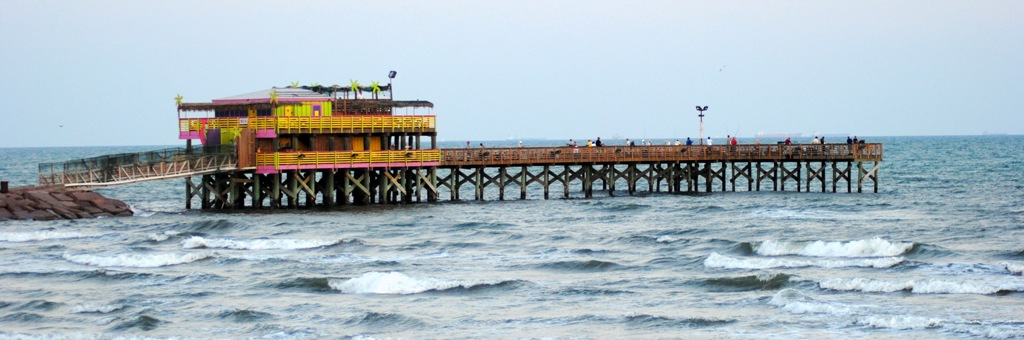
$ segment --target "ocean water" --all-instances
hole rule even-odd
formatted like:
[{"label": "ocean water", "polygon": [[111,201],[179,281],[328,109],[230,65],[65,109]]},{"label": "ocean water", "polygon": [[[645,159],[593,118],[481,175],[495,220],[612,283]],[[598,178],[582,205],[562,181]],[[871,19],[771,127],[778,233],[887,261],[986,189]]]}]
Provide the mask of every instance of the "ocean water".
[{"label": "ocean water", "polygon": [[[143,183],[96,191],[132,204],[135,217],[46,222],[0,221],[0,338],[274,338],[297,339],[344,338],[891,338],[1024,338],[1024,137],[1018,136],[870,138],[886,144],[879,193],[718,192],[708,195],[643,194],[543,200],[535,189],[527,200],[489,200],[360,207],[332,211],[208,212],[184,210],[183,180]],[[0,178],[19,185],[35,182],[36,164],[157,147],[0,149]]]}]

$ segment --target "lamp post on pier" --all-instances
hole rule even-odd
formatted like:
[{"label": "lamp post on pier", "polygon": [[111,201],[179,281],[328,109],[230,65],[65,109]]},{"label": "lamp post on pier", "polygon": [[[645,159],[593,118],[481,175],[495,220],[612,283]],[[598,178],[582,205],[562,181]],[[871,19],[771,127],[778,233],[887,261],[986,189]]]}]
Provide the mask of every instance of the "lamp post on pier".
[{"label": "lamp post on pier", "polygon": [[393,70],[388,73],[389,83],[388,82],[389,96],[392,101],[393,99],[393,86],[392,84],[393,80],[396,76],[397,72]]},{"label": "lamp post on pier", "polygon": [[708,106],[696,106],[696,110],[699,112],[700,122],[700,134],[699,138],[700,142],[700,146],[704,144],[703,128],[703,123],[704,111],[708,110]]}]

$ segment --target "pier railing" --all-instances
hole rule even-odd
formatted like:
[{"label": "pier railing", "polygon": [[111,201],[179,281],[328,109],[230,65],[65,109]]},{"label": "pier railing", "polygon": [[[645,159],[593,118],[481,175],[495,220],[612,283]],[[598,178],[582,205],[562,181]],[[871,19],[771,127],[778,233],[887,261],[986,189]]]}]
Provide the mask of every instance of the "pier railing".
[{"label": "pier railing", "polygon": [[271,171],[305,169],[365,168],[432,166],[437,165],[441,157],[441,150],[433,149],[426,150],[387,150],[365,151],[313,151],[281,152],[261,154],[256,154],[256,164],[258,169],[266,169],[263,171]]},{"label": "pier railing", "polygon": [[790,145],[776,144],[778,145],[663,146],[550,147],[443,149],[441,166],[541,165],[595,163],[665,162],[680,161],[824,161],[881,161],[883,153],[882,144],[802,144]]},{"label": "pier railing", "polygon": [[149,180],[176,178],[235,169],[237,162],[237,156],[231,147],[222,148],[202,148],[190,153],[184,148],[174,148],[136,153],[125,153],[51,163],[43,163],[39,165],[39,185],[63,185],[67,187],[95,187],[130,183]]},{"label": "pier railing", "polygon": [[291,133],[352,133],[395,132],[417,132],[430,131],[436,128],[436,116],[431,116],[349,115],[344,116],[309,116],[271,117],[229,117],[207,118],[185,118],[179,119],[179,133],[182,138],[197,138],[202,130],[207,129],[252,128],[257,130],[286,132]]}]

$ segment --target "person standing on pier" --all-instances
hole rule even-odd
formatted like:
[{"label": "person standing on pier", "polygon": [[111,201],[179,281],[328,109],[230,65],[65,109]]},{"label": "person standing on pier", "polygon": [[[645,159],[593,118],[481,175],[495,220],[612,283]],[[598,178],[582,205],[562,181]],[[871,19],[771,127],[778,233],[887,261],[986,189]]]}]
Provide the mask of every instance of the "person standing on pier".
[{"label": "person standing on pier", "polygon": [[707,137],[706,145],[711,146],[713,145],[713,141],[711,137],[709,137],[711,136]]},{"label": "person standing on pier", "polygon": [[597,137],[595,144],[597,147],[601,147],[603,146],[603,142],[601,141],[600,137]]},{"label": "person standing on pier", "polygon": [[686,141],[686,145],[688,146],[692,146],[693,142],[691,138],[689,137],[687,137]]},{"label": "person standing on pier", "polygon": [[817,136],[815,136],[812,141],[811,144],[820,144],[820,141]]}]

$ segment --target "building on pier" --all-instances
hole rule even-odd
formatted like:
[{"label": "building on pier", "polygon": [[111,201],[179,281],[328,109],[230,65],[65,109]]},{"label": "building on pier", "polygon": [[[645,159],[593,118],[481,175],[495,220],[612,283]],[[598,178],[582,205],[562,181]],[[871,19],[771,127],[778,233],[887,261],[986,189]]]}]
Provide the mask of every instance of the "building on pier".
[{"label": "building on pier", "polygon": [[[179,103],[179,138],[187,141],[186,149],[192,152],[194,140],[198,140],[205,150],[224,150],[237,155],[237,164],[233,172],[204,175],[203,183],[196,185],[187,177],[189,196],[203,195],[203,205],[237,206],[241,202],[226,202],[226,195],[243,197],[242,191],[247,191],[252,200],[269,200],[269,206],[277,206],[283,199],[288,206],[297,205],[304,193],[310,202],[323,199],[322,193],[312,187],[334,184],[313,181],[333,182],[334,174],[343,169],[348,176],[340,180],[350,186],[366,188],[360,192],[347,192],[358,202],[372,202],[375,187],[382,182],[405,180],[409,169],[437,168],[440,161],[440,152],[437,148],[435,119],[433,115],[394,115],[395,108],[431,109],[434,105],[427,101],[397,101],[390,98],[391,85],[379,85],[375,82],[372,86],[293,86],[266,90],[213,100],[208,103]],[[327,171],[332,173],[329,180],[322,179]],[[207,117],[187,117],[203,112]],[[359,182],[352,186],[350,179]]]}]

